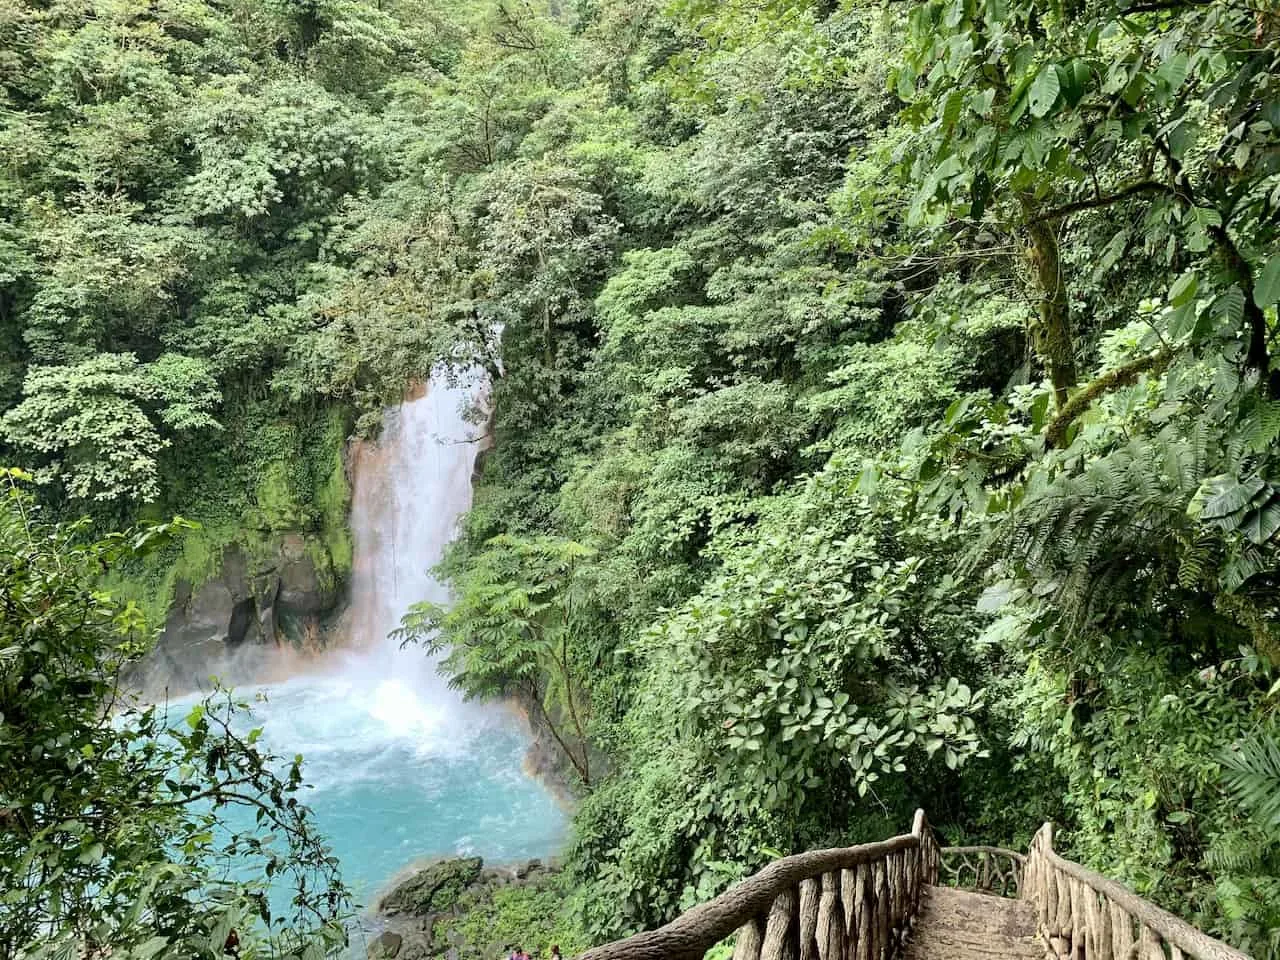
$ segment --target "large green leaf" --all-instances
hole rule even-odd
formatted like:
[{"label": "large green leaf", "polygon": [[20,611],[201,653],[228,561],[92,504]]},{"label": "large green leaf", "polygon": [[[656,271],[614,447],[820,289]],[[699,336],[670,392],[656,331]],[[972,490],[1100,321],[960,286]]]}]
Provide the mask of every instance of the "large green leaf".
[{"label": "large green leaf", "polygon": [[1261,544],[1271,539],[1280,528],[1280,502],[1274,498],[1247,514],[1242,525],[1242,529],[1246,536],[1254,543]]},{"label": "large green leaf", "polygon": [[1224,325],[1233,328],[1239,326],[1243,320],[1244,292],[1239,285],[1232,285],[1215,299],[1211,309],[1214,317]]},{"label": "large green leaf", "polygon": [[1041,68],[1031,86],[1029,96],[1029,104],[1032,115],[1039,118],[1046,116],[1059,97],[1060,91],[1060,84],[1056,65],[1050,64]]},{"label": "large green leaf", "polygon": [[1198,285],[1198,279],[1195,271],[1187,271],[1170,287],[1169,300],[1174,307],[1179,307],[1191,301],[1195,296]]},{"label": "large green leaf", "polygon": [[1269,737],[1260,737],[1239,744],[1233,749],[1224,752],[1220,758],[1225,768],[1224,779],[1227,787],[1241,805],[1266,827],[1272,830],[1280,827],[1280,741]]},{"label": "large green leaf", "polygon": [[1189,58],[1185,52],[1179,52],[1164,62],[1157,71],[1156,76],[1172,90],[1178,89],[1186,80],[1189,67]]},{"label": "large green leaf", "polygon": [[1280,300],[1280,252],[1271,257],[1257,278],[1253,291],[1255,303],[1259,306],[1264,308]]},{"label": "large green leaf", "polygon": [[1242,481],[1228,475],[1221,475],[1207,479],[1202,487],[1203,505],[1200,511],[1200,519],[1209,520],[1223,518],[1233,515],[1244,508],[1265,486],[1262,480],[1255,477]]}]

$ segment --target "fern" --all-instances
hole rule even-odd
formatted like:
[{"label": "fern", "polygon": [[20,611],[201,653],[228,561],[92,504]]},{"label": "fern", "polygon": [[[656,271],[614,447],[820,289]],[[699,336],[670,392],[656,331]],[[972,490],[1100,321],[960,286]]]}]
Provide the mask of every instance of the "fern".
[{"label": "fern", "polygon": [[1081,626],[1117,602],[1132,602],[1136,582],[1157,575],[1160,567],[1168,567],[1167,579],[1176,581],[1183,553],[1190,553],[1190,563],[1182,574],[1187,580],[1199,579],[1209,558],[1204,550],[1186,551],[1196,539],[1194,526],[1186,515],[1186,503],[1199,487],[1207,461],[1203,431],[1191,431],[1188,437],[1161,436],[1132,441],[1089,463],[1081,475],[1062,477],[1028,496],[995,533],[979,545],[972,560],[989,563],[1000,558],[1023,565],[1042,583],[1055,585],[1051,595],[1070,625]]},{"label": "fern", "polygon": [[1262,868],[1264,860],[1255,831],[1251,830],[1235,831],[1216,837],[1205,853],[1205,863],[1214,873],[1225,873],[1238,876],[1253,873]]},{"label": "fern", "polygon": [[1280,839],[1280,740],[1272,736],[1258,736],[1251,740],[1243,741],[1219,756],[1224,768],[1224,782],[1232,795],[1267,831]]},{"label": "fern", "polygon": [[1189,590],[1196,589],[1205,582],[1208,568],[1214,556],[1217,539],[1201,534],[1197,536],[1180,537],[1179,541],[1182,548],[1177,571],[1177,583],[1184,589]]},{"label": "fern", "polygon": [[1272,448],[1280,437],[1280,403],[1264,403],[1254,410],[1245,423],[1241,432],[1241,439],[1246,449],[1252,453],[1263,453]]}]

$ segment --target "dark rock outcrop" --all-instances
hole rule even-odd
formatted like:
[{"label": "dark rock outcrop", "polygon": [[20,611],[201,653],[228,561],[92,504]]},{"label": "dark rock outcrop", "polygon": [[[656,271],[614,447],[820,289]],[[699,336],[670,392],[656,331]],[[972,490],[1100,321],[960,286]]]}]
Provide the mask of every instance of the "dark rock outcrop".
[{"label": "dark rock outcrop", "polygon": [[208,687],[212,674],[229,681],[261,675],[265,659],[281,643],[310,649],[322,645],[325,623],[340,605],[341,591],[322,543],[300,532],[284,532],[273,537],[265,554],[253,557],[234,543],[223,552],[217,576],[200,585],[178,582],[165,626],[155,648],[131,675],[132,685],[146,692],[165,690],[175,694]]},{"label": "dark rock outcrop", "polygon": [[394,888],[380,903],[380,911],[388,915],[407,914],[418,916],[440,913],[454,906],[466,890],[480,878],[483,865],[482,858],[461,858],[439,861],[421,870]]}]

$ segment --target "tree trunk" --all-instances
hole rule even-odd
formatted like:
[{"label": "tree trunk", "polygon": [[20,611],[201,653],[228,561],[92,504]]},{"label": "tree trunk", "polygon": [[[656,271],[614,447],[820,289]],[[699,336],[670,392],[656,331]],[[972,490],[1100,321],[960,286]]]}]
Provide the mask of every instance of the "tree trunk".
[{"label": "tree trunk", "polygon": [[589,785],[589,749],[584,729],[576,708],[574,693],[574,684],[567,658],[567,642],[562,640],[561,648],[560,663],[564,678],[566,704],[577,735],[582,756],[581,772],[585,783]]},{"label": "tree trunk", "polygon": [[535,684],[528,692],[530,701],[535,705],[547,728],[563,753],[583,780],[584,784],[590,785],[589,772],[570,748],[559,731],[543,703],[541,692]]},{"label": "tree trunk", "polygon": [[1069,391],[1077,382],[1069,303],[1054,223],[1035,218],[1030,200],[1024,197],[1021,202],[1027,225],[1028,242],[1027,255],[1037,291],[1038,316],[1030,331],[1033,348],[1047,369],[1054,391],[1057,409],[1061,410],[1067,404]]}]

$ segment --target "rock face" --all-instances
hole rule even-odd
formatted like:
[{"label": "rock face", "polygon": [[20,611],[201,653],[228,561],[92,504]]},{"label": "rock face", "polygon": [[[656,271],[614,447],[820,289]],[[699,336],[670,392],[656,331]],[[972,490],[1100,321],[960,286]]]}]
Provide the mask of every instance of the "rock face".
[{"label": "rock face", "polygon": [[369,944],[366,952],[370,960],[385,960],[385,958],[394,958],[398,956],[404,939],[398,934],[390,931],[385,931]]},{"label": "rock face", "polygon": [[137,687],[150,691],[165,689],[176,692],[207,688],[211,674],[233,681],[239,676],[258,676],[264,660],[281,643],[310,648],[320,646],[326,620],[338,608],[342,591],[329,569],[323,545],[301,533],[287,532],[273,537],[271,550],[264,558],[251,558],[236,544],[224,551],[218,576],[197,587],[181,581],[177,586],[166,624],[156,647],[132,678]]}]

